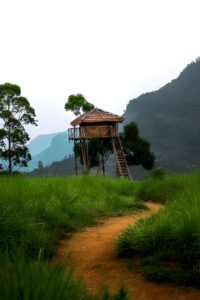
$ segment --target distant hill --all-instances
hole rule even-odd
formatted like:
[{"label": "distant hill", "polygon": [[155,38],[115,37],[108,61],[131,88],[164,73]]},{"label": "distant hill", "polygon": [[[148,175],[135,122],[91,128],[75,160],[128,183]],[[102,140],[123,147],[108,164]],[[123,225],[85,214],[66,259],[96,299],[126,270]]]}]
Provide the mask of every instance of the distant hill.
[{"label": "distant hill", "polygon": [[200,57],[196,61],[190,64],[180,73],[179,77],[156,91],[144,94],[137,98],[130,101],[127,106],[124,115],[126,124],[133,120],[138,124],[140,131],[140,135],[150,141],[152,150],[156,153],[157,158],[156,163],[157,166],[162,166],[168,170],[177,171],[185,171],[197,168],[200,168],[200,141],[199,137],[200,127]]},{"label": "distant hill", "polygon": [[31,141],[27,146],[28,147],[30,152],[32,156],[34,156],[38,154],[43,151],[49,147],[50,147],[52,140],[58,133],[53,133],[51,134],[43,134],[38,136]]},{"label": "distant hill", "polygon": [[41,168],[37,168],[33,170],[33,171],[28,174],[31,176],[41,176],[45,175],[60,176],[70,176],[74,175],[74,157],[70,155],[69,157],[64,159],[60,161],[56,161],[45,167]]},{"label": "distant hill", "polygon": [[[63,132],[59,133],[50,135],[42,135],[37,137],[34,142],[34,144],[32,140],[32,146],[30,142],[29,146],[30,152],[32,156],[32,160],[28,163],[28,168],[23,168],[23,171],[27,171],[25,172],[31,171],[36,168],[37,168],[38,164],[38,161],[42,161],[44,167],[45,166],[49,165],[53,162],[62,160],[72,154],[73,150],[73,143],[69,143],[68,140],[68,136],[67,132]],[[38,141],[40,141],[42,145],[41,147],[39,144],[38,148],[44,147],[44,144],[48,147],[36,155],[33,155],[33,154],[30,147],[30,144],[32,148],[37,154],[37,147]],[[49,142],[49,146],[46,145],[48,145]]]}]

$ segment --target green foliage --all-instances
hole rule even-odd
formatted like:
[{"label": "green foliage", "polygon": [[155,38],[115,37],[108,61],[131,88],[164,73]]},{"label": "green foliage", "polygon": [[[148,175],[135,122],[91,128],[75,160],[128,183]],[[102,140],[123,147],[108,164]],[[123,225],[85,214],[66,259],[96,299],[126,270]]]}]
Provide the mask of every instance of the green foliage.
[{"label": "green foliage", "polygon": [[170,282],[178,284],[191,285],[200,288],[200,217],[200,173],[194,173],[194,174],[166,176],[162,179],[158,181],[153,179],[145,180],[147,184],[145,187],[150,186],[152,201],[154,196],[157,198],[158,194],[155,188],[156,184],[158,190],[164,189],[168,195],[165,200],[167,201],[165,208],[161,209],[156,213],[153,213],[149,218],[142,219],[125,229],[122,234],[118,237],[116,243],[118,254],[127,257],[138,258],[139,256],[142,266],[142,272],[145,278],[166,282]]},{"label": "green foliage", "polygon": [[154,179],[163,179],[163,178],[166,174],[166,172],[161,168],[163,167],[161,167],[154,169],[151,173],[151,177]]},{"label": "green foliage", "polygon": [[0,85],[0,118],[3,122],[3,126],[0,130],[0,158],[4,161],[8,162],[8,169],[10,174],[11,174],[14,166],[27,166],[27,163],[31,158],[30,154],[27,147],[24,145],[29,141],[29,136],[25,130],[24,125],[32,124],[33,125],[37,125],[35,118],[35,112],[26,98],[22,97],[20,87],[9,83],[4,83],[6,84]]},{"label": "green foliage", "polygon": [[88,102],[83,95],[79,93],[75,95],[73,94],[68,97],[68,100],[65,105],[65,110],[68,111],[70,110],[71,111],[77,116],[81,114],[89,111],[94,108],[94,105]]},{"label": "green foliage", "polygon": [[140,137],[139,136],[139,130],[137,124],[134,122],[130,122],[130,123],[124,126],[124,131],[120,136],[122,143],[123,148],[124,148],[127,161],[128,165],[139,165],[141,164],[145,169],[150,170],[152,169],[154,165],[155,157],[154,153],[150,152],[150,143],[146,140]]},{"label": "green foliage", "polygon": [[191,179],[192,178],[196,178],[196,175],[186,175],[182,174],[178,175],[179,174],[167,175],[167,174],[160,180],[158,180],[154,178],[150,177],[143,180],[138,183],[137,188],[135,195],[140,199],[144,201],[151,201],[164,204],[169,201],[173,200],[178,196],[183,193],[185,187],[187,187],[188,183]]}]

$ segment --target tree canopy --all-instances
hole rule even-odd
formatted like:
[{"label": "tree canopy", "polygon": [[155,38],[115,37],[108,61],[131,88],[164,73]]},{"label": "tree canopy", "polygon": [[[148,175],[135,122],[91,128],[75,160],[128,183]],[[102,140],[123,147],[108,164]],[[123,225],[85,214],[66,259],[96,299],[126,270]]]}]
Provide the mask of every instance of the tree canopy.
[{"label": "tree canopy", "polygon": [[32,158],[28,150],[28,149],[25,145],[30,139],[28,134],[25,130],[24,125],[32,124],[33,125],[37,125],[37,121],[35,119],[35,110],[31,107],[29,102],[26,98],[21,96],[21,90],[19,86],[10,83],[6,83],[0,86],[0,121],[1,119],[0,128],[0,157],[3,162],[8,164],[8,170],[11,175],[14,166],[27,166],[27,162]]},{"label": "tree canopy", "polygon": [[146,140],[140,137],[139,134],[139,130],[137,124],[134,122],[130,122],[130,123],[124,126],[124,131],[120,135],[120,137],[125,154],[128,165],[142,165],[145,169],[150,170],[154,167],[155,157],[154,153],[150,151],[150,143]]},{"label": "tree canopy", "polygon": [[87,101],[83,95],[79,93],[80,94],[73,94],[68,97],[68,101],[65,104],[65,110],[68,111],[70,110],[71,111],[75,114],[75,116],[81,115],[81,114],[89,111],[95,107],[95,106]]}]

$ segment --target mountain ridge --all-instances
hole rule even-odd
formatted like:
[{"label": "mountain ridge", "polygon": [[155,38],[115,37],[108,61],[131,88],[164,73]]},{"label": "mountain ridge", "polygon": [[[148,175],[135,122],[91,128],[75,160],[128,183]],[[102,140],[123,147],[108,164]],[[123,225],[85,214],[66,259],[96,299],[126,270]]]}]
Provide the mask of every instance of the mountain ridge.
[{"label": "mountain ridge", "polygon": [[200,74],[200,61],[199,57],[196,61],[191,63],[182,71],[178,77],[156,91],[143,94],[137,98],[130,100],[124,113],[125,123],[132,121],[135,121],[139,127],[141,136],[150,141],[152,149],[157,155],[156,165],[161,164],[163,167],[172,171],[183,171],[200,166],[200,160],[198,155],[199,151],[200,143],[196,138],[200,129],[200,86],[199,82]]}]

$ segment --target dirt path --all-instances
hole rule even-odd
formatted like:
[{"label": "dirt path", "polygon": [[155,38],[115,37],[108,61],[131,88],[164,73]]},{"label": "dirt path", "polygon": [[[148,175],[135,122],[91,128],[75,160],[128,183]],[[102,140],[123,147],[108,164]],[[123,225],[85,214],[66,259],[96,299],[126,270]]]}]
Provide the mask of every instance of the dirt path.
[{"label": "dirt path", "polygon": [[130,299],[149,300],[195,300],[200,299],[200,291],[192,288],[178,288],[162,284],[159,284],[142,279],[135,265],[128,268],[130,264],[128,259],[118,259],[114,250],[113,243],[114,239],[119,235],[120,231],[130,223],[132,224],[139,218],[147,216],[161,207],[161,205],[150,203],[147,204],[151,211],[146,211],[135,215],[119,217],[115,217],[100,221],[99,226],[89,227],[81,232],[75,233],[71,239],[62,242],[57,252],[60,259],[70,248],[69,256],[70,262],[74,263],[75,268],[80,267],[80,269],[77,273],[77,276],[83,275],[83,277],[89,292],[93,293],[101,287],[102,285],[107,284],[109,288],[109,291],[114,292],[119,288],[120,282],[123,282],[128,289]]}]

